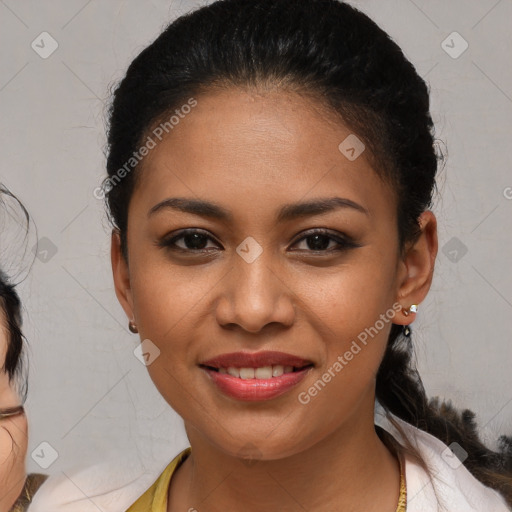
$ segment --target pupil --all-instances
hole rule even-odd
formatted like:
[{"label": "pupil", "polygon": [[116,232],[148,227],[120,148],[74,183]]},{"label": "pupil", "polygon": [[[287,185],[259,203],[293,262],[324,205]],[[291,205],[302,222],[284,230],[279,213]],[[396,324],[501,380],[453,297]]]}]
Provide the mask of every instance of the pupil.
[{"label": "pupil", "polygon": [[200,249],[204,248],[206,238],[204,235],[196,233],[190,233],[192,234],[187,234],[184,236],[185,244],[189,249]]},{"label": "pupil", "polygon": [[[330,240],[326,235],[319,234],[315,234],[308,237],[307,236],[308,242],[308,248],[312,250],[320,250],[325,249],[328,247]],[[310,240],[314,240],[314,241],[311,245]],[[324,243],[322,243],[322,238],[323,240]],[[320,238],[320,243],[319,241]]]}]

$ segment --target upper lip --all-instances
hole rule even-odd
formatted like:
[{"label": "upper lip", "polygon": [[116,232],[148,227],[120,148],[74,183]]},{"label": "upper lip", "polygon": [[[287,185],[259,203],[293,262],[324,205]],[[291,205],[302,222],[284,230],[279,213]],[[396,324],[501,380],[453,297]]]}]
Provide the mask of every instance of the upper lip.
[{"label": "upper lip", "polygon": [[263,351],[255,353],[242,352],[225,353],[204,361],[199,365],[217,368],[226,368],[230,367],[241,368],[254,368],[277,365],[290,366],[299,368],[313,364],[312,361],[307,360],[298,356],[282,352],[274,351]]}]

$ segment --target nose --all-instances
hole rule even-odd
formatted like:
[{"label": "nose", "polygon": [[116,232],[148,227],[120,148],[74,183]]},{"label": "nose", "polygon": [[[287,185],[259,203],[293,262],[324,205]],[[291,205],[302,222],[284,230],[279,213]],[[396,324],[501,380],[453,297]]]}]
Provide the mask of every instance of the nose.
[{"label": "nose", "polygon": [[232,271],[228,273],[223,281],[224,286],[221,290],[222,295],[217,304],[216,315],[218,324],[229,329],[237,326],[245,331],[252,333],[260,332],[264,327],[270,324],[278,324],[287,328],[293,324],[295,315],[294,302],[294,295],[282,272],[273,269],[269,260],[264,251],[257,259],[249,263],[235,253]]}]

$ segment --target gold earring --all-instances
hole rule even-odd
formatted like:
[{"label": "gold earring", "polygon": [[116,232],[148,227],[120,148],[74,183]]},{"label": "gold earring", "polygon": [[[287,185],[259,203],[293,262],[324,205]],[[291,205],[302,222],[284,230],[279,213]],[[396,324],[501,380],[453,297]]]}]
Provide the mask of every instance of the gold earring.
[{"label": "gold earring", "polygon": [[129,322],[129,328],[130,332],[134,333],[138,333],[138,331],[137,327],[134,322],[130,321]]},{"label": "gold earring", "polygon": [[418,305],[414,304],[407,309],[406,308],[402,308],[402,313],[403,311],[404,316],[408,316],[411,313],[416,313],[418,309]]}]

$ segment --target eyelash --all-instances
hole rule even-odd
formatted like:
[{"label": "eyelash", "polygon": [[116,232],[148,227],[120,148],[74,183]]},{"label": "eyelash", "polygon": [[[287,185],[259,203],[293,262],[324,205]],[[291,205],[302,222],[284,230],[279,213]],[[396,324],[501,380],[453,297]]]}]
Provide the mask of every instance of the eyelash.
[{"label": "eyelash", "polygon": [[[347,250],[353,248],[360,247],[360,243],[359,245],[349,238],[345,236],[334,235],[331,231],[324,229],[316,229],[305,233],[305,234],[300,238],[294,242],[294,245],[313,236],[318,235],[326,236],[338,244],[338,248],[332,249],[316,250],[305,250],[305,252],[316,254],[330,254],[333,252],[338,252]],[[207,232],[197,229],[184,229],[174,236],[163,239],[157,243],[158,246],[172,251],[186,253],[199,254],[203,254],[210,251],[207,249],[184,249],[175,245],[177,241],[188,235],[197,234],[204,236],[207,239],[213,241],[213,238],[207,234]]]}]

